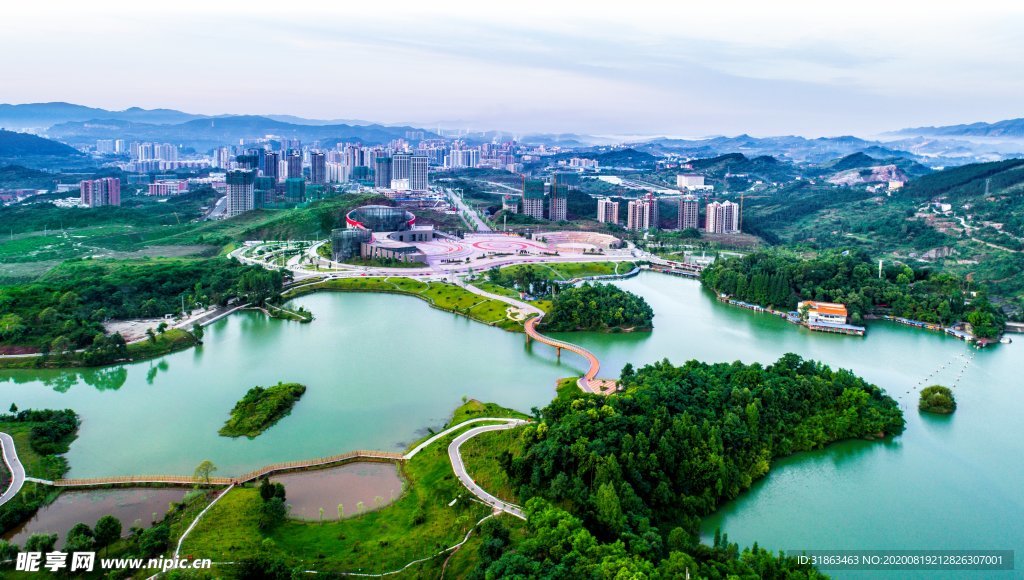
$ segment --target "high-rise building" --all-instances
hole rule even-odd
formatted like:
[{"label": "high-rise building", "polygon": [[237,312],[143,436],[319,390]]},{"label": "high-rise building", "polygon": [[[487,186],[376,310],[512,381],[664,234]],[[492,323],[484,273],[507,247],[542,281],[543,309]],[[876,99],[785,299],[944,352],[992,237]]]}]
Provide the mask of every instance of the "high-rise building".
[{"label": "high-rise building", "polygon": [[428,170],[429,160],[427,156],[423,155],[413,155],[410,159],[409,189],[413,191],[427,191],[428,187]]},{"label": "high-rise building", "polygon": [[314,184],[322,184],[326,183],[326,157],[324,153],[320,152],[312,152],[310,155],[310,164],[311,168],[310,177],[310,181]]},{"label": "high-rise building", "polygon": [[374,187],[385,189],[390,187],[392,176],[392,158],[388,157],[377,157],[375,160]]},{"label": "high-rise building", "polygon": [[326,164],[326,178],[328,183],[343,183],[349,181],[351,167],[340,163],[328,162]]},{"label": "high-rise building", "polygon": [[300,203],[305,201],[306,197],[306,182],[304,178],[297,177],[295,178],[289,177],[285,182],[285,197],[287,202],[294,203]]},{"label": "high-rise building", "polygon": [[257,176],[254,181],[254,208],[259,208],[266,207],[275,202],[276,196],[277,182],[276,178],[269,176]]},{"label": "high-rise building", "polygon": [[619,220],[619,203],[613,201],[609,198],[600,198],[597,203],[597,221],[604,223],[618,224]]},{"label": "high-rise building", "polygon": [[235,161],[237,168],[245,170],[254,170],[258,168],[259,164],[259,157],[255,154],[245,154],[241,155],[236,155]]},{"label": "high-rise building", "polygon": [[80,195],[81,203],[89,207],[112,206],[121,206],[120,189],[120,179],[111,177],[93,180],[85,180],[80,182]]},{"label": "high-rise building", "polygon": [[115,139],[114,142],[114,154],[121,154],[125,153],[126,149],[125,143],[124,139]]},{"label": "high-rise building", "polygon": [[176,146],[168,143],[162,144],[154,144],[154,155],[156,159],[167,161],[178,161],[178,150]]},{"label": "high-rise building", "polygon": [[233,217],[254,209],[254,191],[255,171],[232,170],[228,172],[226,176],[227,196],[227,203],[226,214],[228,218]]},{"label": "high-rise building", "polygon": [[113,154],[115,150],[114,140],[108,139],[103,140],[97,140],[96,145],[96,154]]},{"label": "high-rise building", "polygon": [[523,207],[523,214],[530,216],[537,219],[544,219],[544,182],[539,180],[525,180],[522,203]]},{"label": "high-rise building", "polygon": [[[213,150],[213,157],[212,166],[216,168],[229,168],[230,153],[230,149],[226,147],[220,147]],[[139,144],[137,143],[132,143],[131,146],[133,150],[132,157],[136,157],[134,151]]]},{"label": "high-rise building", "polygon": [[698,228],[698,218],[699,212],[698,201],[696,197],[692,195],[683,195],[678,201],[677,227],[681,230]]},{"label": "high-rise building", "polygon": [[300,151],[296,150],[289,150],[287,157],[287,178],[303,178],[302,165],[302,156]]},{"label": "high-rise building", "polygon": [[479,166],[480,162],[480,150],[477,148],[468,149],[452,148],[449,153],[447,165],[452,168],[475,168]]},{"label": "high-rise building", "polygon": [[709,203],[706,207],[706,217],[705,230],[710,233],[736,233],[740,231],[739,227],[740,213],[739,205],[729,201],[722,202],[724,203],[714,202]]},{"label": "high-rise building", "polygon": [[565,187],[558,184],[556,180],[551,183],[551,190],[549,198],[549,208],[548,215],[550,220],[555,221],[567,221],[567,192]]},{"label": "high-rise building", "polygon": [[411,161],[411,155],[404,153],[397,153],[392,158],[392,173],[390,187],[392,189],[403,191],[410,189]]},{"label": "high-rise building", "polygon": [[280,155],[276,152],[267,152],[264,157],[262,171],[264,176],[267,177],[273,178],[275,184],[279,179],[279,169]]},{"label": "high-rise building", "polygon": [[657,228],[657,221],[658,217],[657,206],[657,200],[650,194],[641,199],[630,201],[627,206],[627,229],[640,231]]}]

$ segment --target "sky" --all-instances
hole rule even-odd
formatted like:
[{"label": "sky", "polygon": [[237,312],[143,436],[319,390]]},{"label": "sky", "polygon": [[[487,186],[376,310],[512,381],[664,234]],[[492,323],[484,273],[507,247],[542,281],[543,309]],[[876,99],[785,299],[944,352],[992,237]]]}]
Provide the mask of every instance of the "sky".
[{"label": "sky", "polygon": [[20,2],[5,7],[0,26],[0,103],[64,101],[118,110],[133,106],[177,109],[200,114],[288,114],[321,119],[359,119],[377,122],[527,132],[698,137],[714,135],[871,135],[908,126],[939,125],[1024,117],[1024,3],[986,0],[963,2],[782,0],[693,2],[525,0],[513,2],[448,1],[274,2],[247,1],[89,2],[62,0],[54,2]]}]

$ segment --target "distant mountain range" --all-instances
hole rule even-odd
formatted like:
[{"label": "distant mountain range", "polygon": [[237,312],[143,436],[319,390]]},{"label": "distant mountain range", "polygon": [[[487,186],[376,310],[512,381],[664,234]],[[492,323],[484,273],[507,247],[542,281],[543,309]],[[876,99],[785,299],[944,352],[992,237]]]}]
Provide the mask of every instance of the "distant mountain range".
[{"label": "distant mountain range", "polygon": [[734,137],[718,137],[694,140],[660,138],[636,145],[637,149],[657,154],[675,153],[681,155],[704,158],[731,153],[742,153],[750,157],[766,155],[799,163],[819,164],[856,153],[863,153],[878,159],[904,158],[913,160],[931,167],[958,165],[979,161],[989,161],[1022,156],[1024,145],[1015,145],[1012,141],[1003,144],[975,143],[963,138],[914,136],[890,141],[868,140],[852,136],[808,138],[798,136],[754,137],[745,134]]},{"label": "distant mountain range", "polygon": [[[271,134],[286,138],[307,141],[332,138],[377,143],[405,137],[407,131],[424,131],[420,128],[408,126],[387,126],[359,120],[317,120],[288,115],[223,115],[213,116],[192,114],[170,109],[144,109],[135,107],[120,111],[115,111],[62,102],[12,105],[0,103],[0,128],[30,130],[71,143],[88,143],[97,139],[160,140],[193,147],[204,148]],[[425,138],[437,137],[434,133],[425,130]]]},{"label": "distant mountain range", "polygon": [[637,148],[657,154],[674,153],[697,157],[712,157],[728,153],[742,153],[748,157],[771,156],[798,162],[821,163],[854,153],[862,152],[877,157],[896,157],[903,156],[913,158],[915,155],[881,142],[869,141],[852,136],[827,137],[810,139],[798,136],[783,136],[759,138],[744,134],[734,137],[716,137],[698,140],[691,140],[663,138],[650,141]]},{"label": "distant mountain range", "polygon": [[59,123],[97,119],[133,121],[157,124],[178,123],[204,117],[169,109],[145,109],[134,107],[121,111],[114,111],[63,102],[51,102],[53,103],[9,104],[0,104],[0,127],[8,129],[44,129]]},{"label": "distant mountain range", "polygon": [[975,123],[935,127],[931,126],[925,127],[907,128],[889,133],[889,135],[909,135],[955,137],[1019,138],[1024,138],[1024,118],[1018,118],[991,123],[979,122]]},{"label": "distant mountain range", "polygon": [[[304,142],[332,139],[377,144],[406,137],[407,132],[424,130],[409,126],[391,127],[380,125],[350,125],[346,124],[306,125],[280,121],[260,116],[226,116],[201,118],[175,124],[154,124],[123,120],[100,119],[85,121],[70,121],[51,126],[47,131],[48,136],[70,143],[91,143],[98,139],[122,138],[131,141],[164,141],[203,150],[232,143],[238,143],[240,139],[249,139],[271,135],[286,139],[298,139]],[[424,131],[425,139],[437,137],[433,132]]]},{"label": "distant mountain range", "polygon": [[[63,102],[13,105],[0,103],[0,128],[28,130],[75,145],[93,143],[98,139],[114,139],[164,141],[202,151],[217,146],[268,135],[308,142],[360,141],[369,144],[384,143],[397,138],[405,138],[408,131],[423,131],[425,138],[439,137],[436,133],[411,125],[384,125],[356,119],[317,120],[290,115],[198,115],[170,109],[144,109],[136,107],[115,111]],[[1024,132],[1024,118],[991,123],[904,129],[887,134],[892,140],[869,140],[853,136],[810,138],[795,136],[754,137],[747,135],[698,139],[657,138],[632,142],[636,151],[657,156],[673,153],[689,157],[708,158],[739,152],[750,158],[766,156],[798,163],[821,164],[856,153],[863,153],[877,159],[907,158],[932,167],[1022,157]],[[580,134],[551,134],[518,135],[522,142],[538,145],[558,146],[584,153],[593,148],[596,154],[608,151],[606,146],[618,143],[611,138]],[[480,143],[513,138],[514,131],[483,131],[466,135],[467,142]],[[991,138],[983,143],[979,138]]]}]

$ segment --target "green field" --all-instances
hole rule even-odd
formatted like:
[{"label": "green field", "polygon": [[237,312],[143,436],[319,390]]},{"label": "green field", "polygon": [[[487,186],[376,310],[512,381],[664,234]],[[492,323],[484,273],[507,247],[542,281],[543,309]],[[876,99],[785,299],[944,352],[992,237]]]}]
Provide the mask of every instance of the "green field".
[{"label": "green field", "polygon": [[637,265],[632,262],[610,262],[577,262],[542,264],[530,264],[509,266],[502,269],[503,273],[514,275],[523,270],[533,270],[538,276],[551,280],[561,280],[566,281],[578,278],[628,273]]},{"label": "green field", "polygon": [[508,318],[507,311],[508,305],[503,302],[474,294],[456,285],[439,282],[426,282],[404,277],[359,277],[334,279],[301,286],[285,292],[282,296],[286,299],[321,290],[336,291],[377,292],[405,294],[421,298],[436,308],[464,315],[480,322],[508,330],[522,330],[522,325]]},{"label": "green field", "polygon": [[501,462],[501,457],[506,453],[518,454],[512,447],[518,447],[520,442],[519,429],[487,432],[467,441],[460,449],[467,471],[480,486],[499,499],[516,504],[521,505],[520,499]]},{"label": "green field", "polygon": [[[460,541],[491,510],[472,500],[453,473],[447,454],[447,446],[461,430],[430,445],[401,467],[406,484],[403,494],[392,505],[355,515],[356,506],[344,506],[347,517],[341,520],[326,520],[321,523],[289,520],[270,532],[260,531],[258,515],[261,500],[256,487],[235,488],[207,513],[184,543],[183,553],[216,561],[235,561],[260,554],[285,561],[288,565],[321,571],[379,573],[398,569],[415,560],[427,557]],[[520,413],[491,404],[469,401],[454,413],[451,425],[476,416],[523,417]],[[407,574],[436,577],[445,559],[441,556],[413,566]],[[476,552],[474,548],[460,553],[460,567],[471,568]],[[502,520],[514,519],[503,515]]]},{"label": "green field", "polygon": [[225,253],[243,240],[321,239],[342,222],[344,214],[354,207],[380,200],[374,196],[341,196],[311,203],[307,206],[288,209],[260,209],[227,220],[201,221],[204,210],[217,199],[211,190],[201,190],[190,194],[162,201],[142,196],[129,196],[120,207],[84,208],[61,208],[48,204],[36,204],[0,208],[0,221],[5,227],[0,233],[0,284],[28,281],[40,276],[63,260],[89,256],[125,259],[151,257],[213,256]]}]

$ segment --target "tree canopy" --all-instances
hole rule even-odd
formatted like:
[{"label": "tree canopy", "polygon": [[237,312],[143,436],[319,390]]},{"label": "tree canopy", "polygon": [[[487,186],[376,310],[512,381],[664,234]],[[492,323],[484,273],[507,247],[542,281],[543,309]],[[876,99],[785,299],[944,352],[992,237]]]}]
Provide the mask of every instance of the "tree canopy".
[{"label": "tree canopy", "polygon": [[622,393],[608,397],[567,391],[538,413],[536,424],[523,429],[523,453],[505,458],[505,469],[520,488],[520,497],[541,497],[570,508],[599,539],[622,539],[631,550],[634,542],[642,554],[659,548],[661,535],[657,530],[680,526],[695,535],[699,519],[738,494],[768,472],[771,460],[799,451],[816,449],[842,439],[901,434],[904,422],[897,404],[880,389],[845,370],[836,370],[789,353],[771,365],[688,362],[679,367],[663,361],[635,371],[628,364],[621,376]]},{"label": "tree canopy", "polygon": [[543,326],[550,331],[605,330],[622,329],[651,329],[654,311],[643,298],[612,285],[585,283],[577,287],[566,287],[555,295],[550,313],[543,319]]},{"label": "tree canopy", "polygon": [[828,251],[807,260],[782,252],[768,251],[754,252],[743,257],[718,260],[702,272],[702,281],[715,292],[756,304],[793,309],[799,300],[819,300],[846,304],[854,323],[859,323],[865,314],[881,312],[919,321],[948,325],[961,320],[972,324],[974,335],[985,339],[997,336],[1003,331],[1005,317],[987,298],[983,288],[970,289],[967,282],[952,274],[913,269],[905,265],[889,263],[883,269],[881,278],[877,273],[877,264],[863,250]]}]

